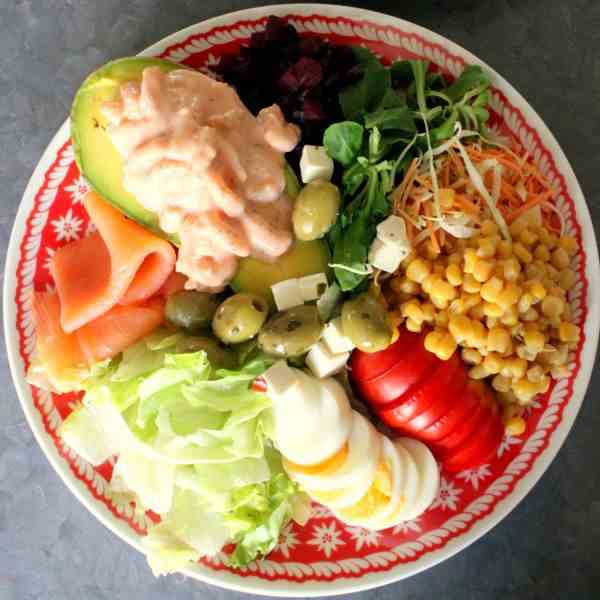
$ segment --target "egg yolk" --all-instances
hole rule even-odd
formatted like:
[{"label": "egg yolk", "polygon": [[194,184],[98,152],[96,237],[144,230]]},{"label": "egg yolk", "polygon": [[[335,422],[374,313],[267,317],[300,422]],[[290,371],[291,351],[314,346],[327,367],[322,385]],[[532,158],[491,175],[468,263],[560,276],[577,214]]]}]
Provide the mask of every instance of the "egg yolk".
[{"label": "egg yolk", "polygon": [[368,491],[357,503],[352,506],[342,510],[341,514],[354,520],[371,517],[375,511],[383,507],[389,502],[391,495],[391,489],[392,485],[390,468],[386,462],[382,461],[378,466],[374,480]]},{"label": "egg yolk", "polygon": [[299,473],[309,475],[325,475],[333,472],[340,468],[347,458],[349,450],[348,445],[347,442],[337,453],[324,461],[315,465],[300,465],[284,458],[284,466],[287,471],[291,473]]}]

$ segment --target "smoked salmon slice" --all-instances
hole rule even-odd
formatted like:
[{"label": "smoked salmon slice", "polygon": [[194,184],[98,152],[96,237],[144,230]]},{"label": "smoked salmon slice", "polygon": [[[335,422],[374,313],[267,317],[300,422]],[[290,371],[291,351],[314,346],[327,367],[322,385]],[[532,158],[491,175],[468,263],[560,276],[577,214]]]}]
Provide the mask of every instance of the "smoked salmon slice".
[{"label": "smoked salmon slice", "polygon": [[60,324],[60,301],[56,292],[35,292],[33,296],[33,319],[36,331],[36,341],[37,361],[42,364],[52,374],[62,374],[73,367],[85,364],[85,358],[76,335],[72,333],[65,333]]},{"label": "smoked salmon slice", "polygon": [[[127,305],[143,302],[157,293],[174,270],[176,258],[174,249],[170,244],[128,219],[92,191],[83,198],[83,203],[97,231],[91,235],[71,243],[57,250],[53,258],[51,269],[60,302],[60,323],[65,333],[72,333],[100,317],[118,305]],[[116,312],[119,317],[126,313]]]},{"label": "smoked salmon slice", "polygon": [[36,333],[37,363],[42,363],[48,372],[58,376],[73,368],[88,365],[115,356],[147,335],[162,324],[164,320],[164,298],[156,297],[139,304],[113,307],[104,314],[71,333],[66,333],[62,328],[60,321],[61,306],[57,292],[35,292],[33,298],[33,314]]}]

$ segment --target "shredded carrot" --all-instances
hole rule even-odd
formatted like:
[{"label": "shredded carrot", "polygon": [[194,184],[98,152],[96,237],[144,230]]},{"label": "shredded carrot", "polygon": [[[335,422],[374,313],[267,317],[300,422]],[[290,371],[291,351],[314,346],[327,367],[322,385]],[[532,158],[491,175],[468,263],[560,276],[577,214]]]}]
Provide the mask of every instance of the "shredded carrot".
[{"label": "shredded carrot", "polygon": [[[476,167],[484,161],[492,160],[505,167],[500,173],[500,185],[498,189],[497,173],[488,169],[483,178],[483,184],[490,193],[497,193],[496,207],[505,220],[510,223],[530,209],[552,200],[556,196],[556,192],[531,159],[515,141],[513,150],[486,146],[485,142],[466,144],[464,148]],[[428,171],[419,159],[414,159],[406,172],[403,180],[393,192],[394,211],[404,217],[407,222],[407,234],[413,245],[417,245],[430,238],[432,247],[438,253],[450,235],[442,229],[438,231],[431,217],[434,211],[433,182]],[[454,214],[459,211],[467,215],[476,224],[491,216],[487,205],[468,175],[464,161],[455,148],[449,148],[447,152],[437,157],[435,163],[435,171],[440,187],[454,189],[454,204],[450,209],[446,208],[442,211]],[[543,207],[542,216],[544,224],[553,230],[556,230],[555,216]],[[523,196],[518,190],[526,190]]]},{"label": "shredded carrot", "polygon": [[512,222],[521,215],[532,208],[544,202],[549,200],[552,196],[552,192],[548,191],[530,199],[519,207],[519,208],[508,214],[507,219],[509,223]]},{"label": "shredded carrot", "polygon": [[455,203],[464,211],[474,215],[479,215],[479,207],[471,201],[461,194],[455,194]]}]

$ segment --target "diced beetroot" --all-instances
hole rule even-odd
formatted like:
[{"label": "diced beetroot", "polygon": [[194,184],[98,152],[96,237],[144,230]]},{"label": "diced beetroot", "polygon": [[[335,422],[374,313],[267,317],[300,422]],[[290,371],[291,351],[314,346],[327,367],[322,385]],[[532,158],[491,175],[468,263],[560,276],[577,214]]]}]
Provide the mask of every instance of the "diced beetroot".
[{"label": "diced beetroot", "polygon": [[303,102],[303,116],[304,120],[309,121],[319,120],[324,119],[325,115],[323,111],[322,106],[318,101],[309,98],[305,98]]}]

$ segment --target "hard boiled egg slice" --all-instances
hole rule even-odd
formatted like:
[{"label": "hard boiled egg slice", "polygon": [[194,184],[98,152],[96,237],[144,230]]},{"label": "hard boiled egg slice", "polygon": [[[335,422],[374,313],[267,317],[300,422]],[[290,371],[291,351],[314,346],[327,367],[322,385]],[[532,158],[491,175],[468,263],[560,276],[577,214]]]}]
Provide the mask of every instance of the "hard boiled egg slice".
[{"label": "hard boiled egg slice", "polygon": [[396,449],[390,440],[382,436],[383,450],[383,457],[372,485],[364,496],[355,505],[336,511],[336,515],[346,523],[371,529],[380,529],[385,528],[382,524],[390,515],[397,511],[404,502],[403,493],[405,476],[403,463]]},{"label": "hard boiled egg slice", "polygon": [[385,527],[392,527],[401,522],[411,520],[425,512],[435,498],[439,487],[440,476],[438,464],[426,445],[417,440],[406,438],[400,438],[395,441],[396,450],[401,454],[407,453],[416,467],[417,474],[416,493],[410,502],[406,502],[404,506],[390,516],[385,523]]},{"label": "hard boiled egg slice", "polygon": [[284,459],[284,466],[291,478],[304,487],[308,494],[316,500],[332,508],[340,508],[354,504],[366,493],[374,479],[381,459],[382,437],[368,420],[356,411],[353,411],[352,429],[347,444],[333,457],[317,465],[303,466]]},{"label": "hard boiled egg slice", "polygon": [[317,379],[297,369],[292,369],[298,382],[288,392],[273,397],[273,408],[274,442],[284,457],[295,464],[307,466],[319,464],[333,457],[343,448],[350,434],[353,420],[352,412],[345,390],[335,379]]}]

